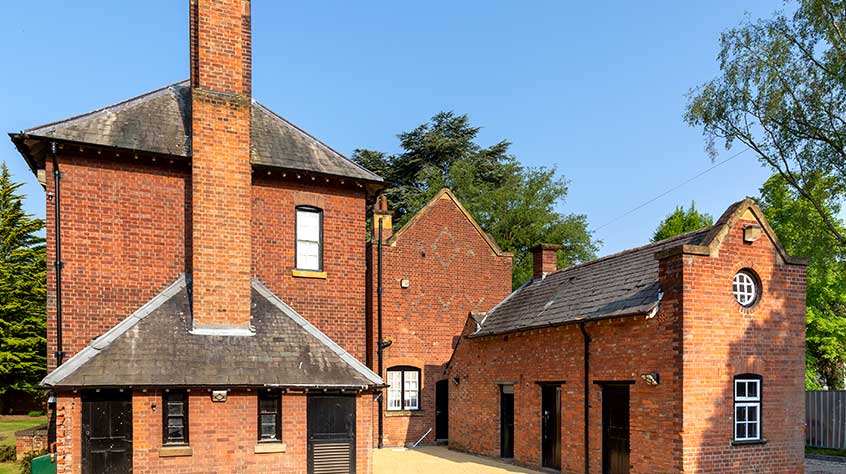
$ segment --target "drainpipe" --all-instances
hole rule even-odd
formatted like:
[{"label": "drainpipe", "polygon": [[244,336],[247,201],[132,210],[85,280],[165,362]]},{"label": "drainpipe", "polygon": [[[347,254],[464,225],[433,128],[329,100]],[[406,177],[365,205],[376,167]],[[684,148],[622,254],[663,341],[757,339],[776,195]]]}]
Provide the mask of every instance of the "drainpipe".
[{"label": "drainpipe", "polygon": [[56,142],[51,142],[50,148],[53,168],[54,190],[54,213],[55,235],[55,259],[54,263],[56,292],[56,331],[57,339],[55,357],[58,366],[62,365],[65,355],[63,349],[62,326],[62,286],[61,281],[63,264],[61,256],[61,230],[60,207],[60,184],[61,176],[56,155]]},{"label": "drainpipe", "polygon": [[[377,265],[377,349],[378,371],[379,376],[382,377],[383,373],[383,349],[384,351],[382,328],[382,298],[383,294],[382,277],[382,255],[383,233],[383,223],[381,219],[378,219]],[[378,404],[378,441],[377,445],[380,450],[383,446],[383,405],[384,395],[379,397]]]},{"label": "drainpipe", "polygon": [[582,333],[584,342],[584,351],[583,355],[584,365],[584,378],[583,382],[584,388],[584,464],[584,470],[585,474],[590,474],[590,463],[589,456],[590,452],[589,441],[589,394],[590,396],[589,383],[590,359],[589,360],[591,338],[585,329],[585,324],[580,322],[579,327]]}]

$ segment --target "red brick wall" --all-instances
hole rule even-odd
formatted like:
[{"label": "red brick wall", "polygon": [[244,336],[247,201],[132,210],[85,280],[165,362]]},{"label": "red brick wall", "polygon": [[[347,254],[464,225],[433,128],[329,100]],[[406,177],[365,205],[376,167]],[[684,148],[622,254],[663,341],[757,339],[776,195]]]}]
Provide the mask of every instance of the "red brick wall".
[{"label": "red brick wall", "polygon": [[[257,396],[255,391],[237,390],[230,391],[227,402],[213,403],[208,389],[195,389],[189,395],[189,434],[192,451],[191,456],[175,457],[160,457],[162,437],[162,403],[161,392],[157,390],[135,390],[133,394],[133,472],[139,474],[197,473],[222,472],[256,473],[281,472],[296,474],[305,474],[307,465],[307,395],[300,393],[284,394],[282,398],[282,437],[287,449],[282,453],[255,453],[257,434]],[[78,394],[60,394],[58,404],[57,435],[59,440],[57,458],[58,474],[79,474],[81,470],[81,400]],[[368,474],[372,472],[371,448],[372,436],[372,395],[364,394],[357,397],[357,440],[356,463],[358,473]],[[151,409],[154,402],[157,409]]]},{"label": "red brick wall", "polygon": [[[190,213],[190,175],[186,166],[175,163],[164,167],[139,160],[127,161],[68,155],[59,156],[61,180],[62,257],[64,262],[63,277],[63,344],[68,358],[137,309],[173,281],[179,273],[185,272],[190,260],[190,251],[186,213]],[[56,331],[55,280],[55,233],[52,165],[47,161],[47,202],[48,368],[55,369]]]},{"label": "red brick wall", "polygon": [[43,451],[47,449],[47,428],[40,430],[35,430],[28,434],[15,436],[15,443],[16,459],[19,461],[32,452]]},{"label": "red brick wall", "polygon": [[[255,275],[288,304],[359,360],[365,360],[365,295],[366,273],[365,242],[366,238],[365,193],[363,189],[337,186],[323,182],[321,186],[282,180],[257,172],[254,179],[253,194],[253,266]],[[295,266],[295,208],[298,204],[322,208],[324,231],[323,267],[326,274],[326,279],[295,277],[291,273]]]},{"label": "red brick wall", "polygon": [[[499,457],[499,382],[515,382],[515,462],[535,468],[541,465],[541,388],[536,381],[566,381],[562,388],[562,473],[584,473],[583,338],[577,325],[474,339],[461,340],[449,377],[460,377],[460,384],[450,386],[450,448]],[[680,472],[680,380],[674,368],[681,356],[673,349],[679,338],[679,319],[672,314],[663,311],[655,319],[647,320],[643,317],[601,321],[587,324],[586,329],[591,336],[590,419],[591,473],[601,473],[601,387],[592,381],[635,381],[631,388],[631,461],[633,474]],[[661,385],[647,386],[638,374],[659,371]]]},{"label": "red brick wall", "polygon": [[[684,256],[684,267],[686,290],[684,296],[685,355],[684,410],[684,471],[692,473],[754,473],[802,473],[804,438],[804,395],[805,267],[783,264],[771,242],[765,235],[751,245],[742,241],[743,226],[758,223],[753,220],[740,220],[723,240],[718,257]],[[762,434],[768,443],[754,446],[731,446],[733,423],[733,376],[745,373],[754,373],[763,376]],[[760,302],[751,309],[744,309],[737,304],[729,291],[733,276],[742,268],[750,268],[760,277],[763,290]]]},{"label": "red brick wall", "polygon": [[[394,342],[384,353],[384,369],[399,365],[413,366],[421,369],[420,411],[411,416],[407,412],[398,416],[388,411],[384,421],[384,445],[398,446],[417,441],[429,428],[433,430],[423,443],[433,443],[435,439],[435,382],[446,378],[442,368],[451,355],[455,338],[461,333],[470,311],[484,311],[492,307],[511,292],[511,257],[497,255],[451,199],[445,195],[430,207],[390,245],[383,245],[383,338]],[[376,296],[373,290],[371,314],[372,342],[376,337]],[[376,246],[372,245],[373,285],[375,289]],[[402,279],[409,279],[409,289],[400,288]],[[372,366],[376,368],[375,341],[373,343]]]},{"label": "red brick wall", "polygon": [[[631,473],[795,473],[802,472],[804,355],[804,267],[783,264],[766,236],[754,244],[742,243],[742,227],[751,221],[739,221],[723,240],[718,256],[675,255],[660,261],[660,275],[664,296],[656,318],[632,317],[589,323],[585,326],[592,338],[590,380],[631,380]],[[461,341],[449,376],[461,376],[460,385],[450,387],[450,447],[493,456],[499,456],[499,414],[498,381],[515,381],[515,461],[535,467],[540,465],[540,389],[534,382],[540,380],[565,380],[562,396],[562,473],[583,473],[583,376],[582,337],[576,325]],[[733,424],[733,376],[749,372],[763,375],[763,434],[766,445],[731,447]],[[753,310],[741,310],[731,295],[732,276],[742,268],[753,268],[763,281],[764,295]],[[601,472],[601,388],[590,384],[590,458],[592,474]],[[647,386],[639,374],[659,372],[659,386]]]},{"label": "red brick wall", "polygon": [[[191,253],[191,185],[190,168],[178,163],[152,163],[147,159],[118,160],[62,154],[59,158],[61,172],[63,283],[63,345],[69,357],[148,301],[173,281],[179,273],[190,271]],[[252,214],[253,272],[292,307],[359,359],[365,358],[365,194],[363,190],[302,183],[266,175],[254,178]],[[294,207],[299,203],[318,204],[324,209],[324,262],[327,273],[327,280],[293,278],[290,271],[294,266]],[[55,367],[56,332],[54,254],[55,249],[53,200],[47,200],[48,301],[48,360],[50,371]],[[53,189],[51,168],[48,162],[48,193]]]}]

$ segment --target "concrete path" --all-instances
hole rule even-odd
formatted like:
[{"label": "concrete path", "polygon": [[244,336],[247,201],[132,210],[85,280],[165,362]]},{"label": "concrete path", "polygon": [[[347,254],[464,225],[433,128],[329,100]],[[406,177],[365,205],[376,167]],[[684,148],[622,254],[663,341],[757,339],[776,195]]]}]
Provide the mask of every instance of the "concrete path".
[{"label": "concrete path", "polygon": [[373,457],[374,474],[499,474],[508,473],[541,474],[535,471],[504,463],[487,458],[451,451],[447,447],[437,446],[428,446],[414,449],[387,448],[374,450]]},{"label": "concrete path", "polygon": [[805,474],[846,474],[846,463],[843,463],[817,460],[806,459],[805,464]]}]

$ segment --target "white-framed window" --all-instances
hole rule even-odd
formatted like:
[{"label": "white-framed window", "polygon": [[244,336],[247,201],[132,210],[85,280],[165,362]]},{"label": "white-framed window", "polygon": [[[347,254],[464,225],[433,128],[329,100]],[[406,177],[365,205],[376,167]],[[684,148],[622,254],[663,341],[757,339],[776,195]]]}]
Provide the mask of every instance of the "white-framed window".
[{"label": "white-framed window", "polygon": [[387,370],[387,384],[389,385],[387,393],[387,410],[391,411],[406,410],[419,410],[419,402],[420,370],[413,367],[392,367]]},{"label": "white-framed window", "polygon": [[734,442],[748,442],[761,440],[761,401],[762,377],[752,374],[737,375],[734,380]]},{"label": "white-framed window", "polygon": [[758,300],[760,293],[759,283],[757,278],[750,270],[740,270],[734,277],[732,283],[732,293],[737,302],[742,306],[747,307],[753,306]]},{"label": "white-framed window", "polygon": [[298,206],[296,209],[296,260],[295,265],[297,269],[305,270],[322,271],[322,267],[323,213],[320,209],[308,206]]}]

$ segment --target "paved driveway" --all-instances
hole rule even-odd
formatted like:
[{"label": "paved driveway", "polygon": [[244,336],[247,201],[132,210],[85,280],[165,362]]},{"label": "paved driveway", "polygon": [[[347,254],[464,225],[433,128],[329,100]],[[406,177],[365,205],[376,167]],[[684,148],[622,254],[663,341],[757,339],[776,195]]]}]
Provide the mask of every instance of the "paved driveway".
[{"label": "paved driveway", "polygon": [[445,446],[429,446],[413,449],[395,449],[387,448],[379,450],[374,450],[373,458],[374,474],[497,474],[508,473],[541,474],[539,472],[485,458],[448,450]]},{"label": "paved driveway", "polygon": [[[387,448],[380,450],[374,450],[373,458],[374,468],[374,474],[497,474],[508,473],[541,474],[535,471],[500,462],[487,458],[480,457],[448,450],[446,447],[434,447],[430,446],[413,449],[397,449]],[[846,463],[838,463],[807,459],[805,463],[805,474],[846,474]]]}]

